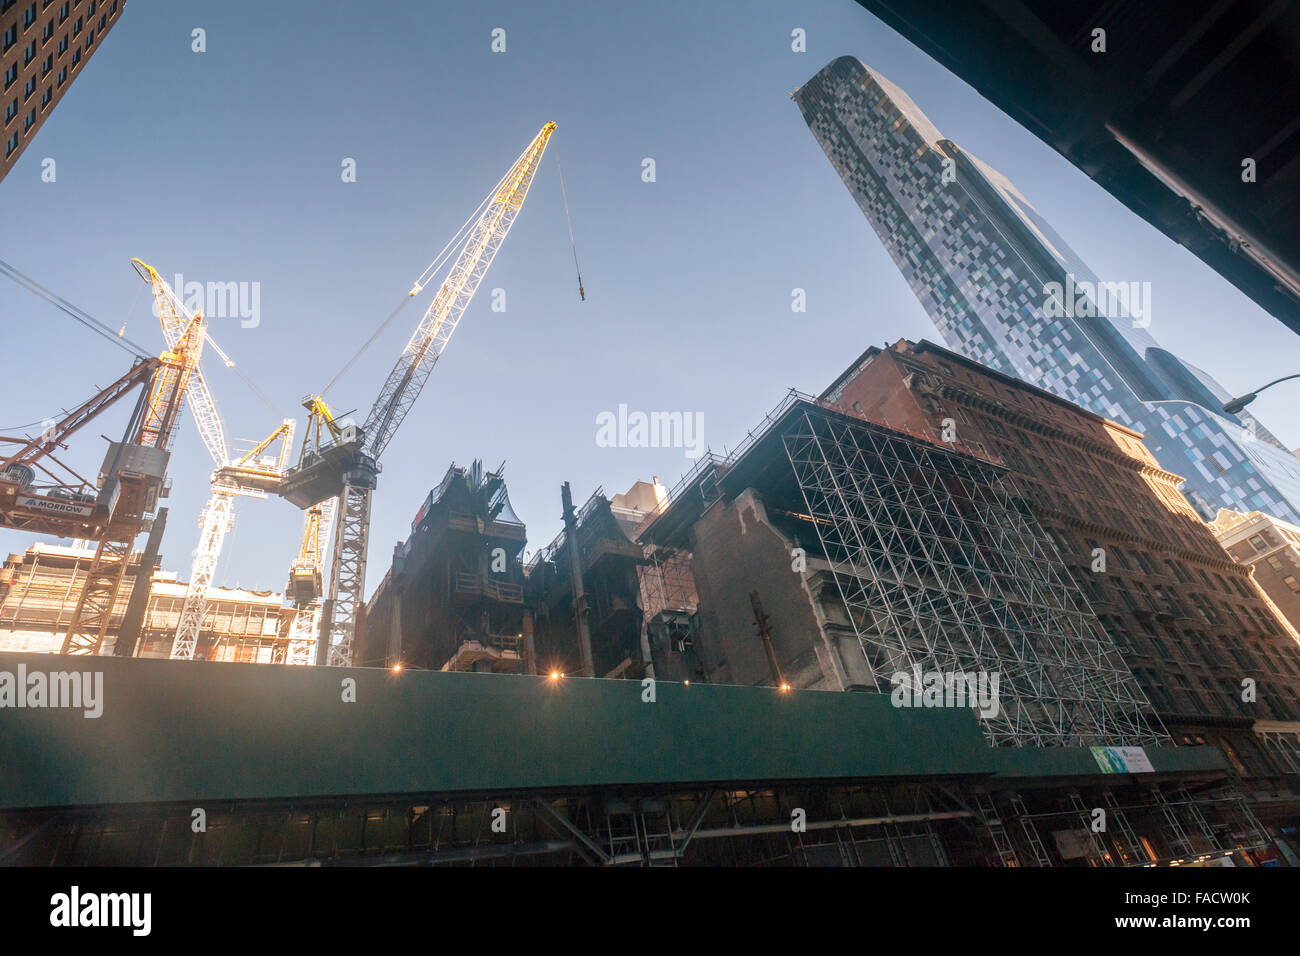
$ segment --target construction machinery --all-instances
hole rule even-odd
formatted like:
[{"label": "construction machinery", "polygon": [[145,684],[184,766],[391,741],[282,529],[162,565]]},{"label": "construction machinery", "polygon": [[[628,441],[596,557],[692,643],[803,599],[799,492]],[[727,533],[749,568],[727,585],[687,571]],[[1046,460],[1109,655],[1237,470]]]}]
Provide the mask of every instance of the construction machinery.
[{"label": "construction machinery", "polygon": [[426,271],[415,282],[406,300],[419,294],[456,247],[454,264],[387,378],[362,426],[336,417],[320,395],[308,396],[303,403],[310,416],[298,463],[287,471],[277,492],[305,510],[330,498],[338,498],[328,592],[322,615],[320,649],[325,652],[320,662],[333,666],[351,665],[357,612],[364,599],[365,569],[372,496],[380,469],[380,457],[417,398],[523,204],[555,124],[546,124]]},{"label": "construction machinery", "polygon": [[338,499],[329,498],[308,508],[304,514],[304,528],[298,554],[291,566],[285,595],[294,605],[296,612],[290,626],[290,639],[285,664],[311,666],[316,662],[317,639],[324,602],[322,585],[323,543],[329,540]]},{"label": "construction machinery", "polygon": [[[216,467],[211,477],[211,495],[200,517],[200,535],[171,652],[171,659],[191,659],[195,658],[212,578],[227,534],[233,526],[235,497],[265,498],[278,487],[292,444],[295,422],[287,418],[268,436],[239,458],[234,457],[227,446],[224,423],[201,369],[196,365],[187,382],[186,394],[198,431]],[[168,345],[174,347],[193,316],[153,266],[133,258],[133,266],[151,288],[163,333]],[[279,455],[262,457],[279,441]],[[228,365],[234,364],[209,340]]]},{"label": "construction machinery", "polygon": [[105,481],[100,493],[111,515],[99,541],[62,647],[62,654],[97,654],[102,647],[135,539],[154,510],[166,473],[170,451],[191,376],[197,368],[205,339],[205,320],[201,312],[188,321],[173,347],[162,353],[162,363],[142,404],[128,426],[126,441],[111,444],[101,473]]},{"label": "construction machinery", "polygon": [[[168,347],[158,358],[138,361],[127,374],[34,439],[9,439],[8,444],[19,446],[0,462],[0,525],[59,536],[97,540],[97,546],[61,649],[64,654],[98,654],[103,644],[136,536],[150,524],[159,498],[165,494],[165,479],[171,446],[190,380],[198,365],[205,338],[205,322],[202,314],[179,321]],[[65,446],[65,439],[136,385],[144,385],[121,442],[111,442],[94,486],[58,459],[54,450]]]},{"label": "construction machinery", "polygon": [[[163,365],[163,358],[139,359],[116,381],[57,421],[50,419],[43,423],[43,431],[36,438],[0,436],[0,527],[67,538],[96,540],[102,536],[113,515],[108,498],[101,495],[100,485],[88,480],[62,461],[57,451],[67,447],[68,438],[135,388],[145,386],[140,402],[152,391],[151,385]],[[141,413],[137,407],[135,421]]]}]

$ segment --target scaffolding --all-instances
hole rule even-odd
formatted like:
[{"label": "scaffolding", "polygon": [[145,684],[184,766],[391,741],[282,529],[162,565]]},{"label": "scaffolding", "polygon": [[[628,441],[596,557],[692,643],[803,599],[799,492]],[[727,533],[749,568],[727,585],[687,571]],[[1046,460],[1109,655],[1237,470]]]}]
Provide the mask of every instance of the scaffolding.
[{"label": "scaffolding", "polygon": [[889,693],[896,673],[956,675],[999,675],[997,714],[981,715],[985,733],[994,746],[1152,745],[1169,740],[1131,672],[1090,610],[1027,506],[1012,496],[997,465],[903,432],[829,410],[812,401],[798,399],[780,420],[783,446],[879,692]]},{"label": "scaffolding", "polygon": [[646,548],[647,564],[638,569],[640,588],[640,604],[647,620],[663,613],[694,613],[697,608],[698,599],[691,570],[692,554],[688,552],[649,544]]}]

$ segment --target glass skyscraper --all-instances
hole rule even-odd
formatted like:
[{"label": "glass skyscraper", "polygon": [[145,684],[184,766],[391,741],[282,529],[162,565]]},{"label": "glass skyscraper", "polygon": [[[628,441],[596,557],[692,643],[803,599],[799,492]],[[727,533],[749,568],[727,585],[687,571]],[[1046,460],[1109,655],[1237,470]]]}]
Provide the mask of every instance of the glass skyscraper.
[{"label": "glass skyscraper", "polygon": [[1101,281],[1006,178],[943,136],[902,90],[852,56],[836,58],[794,94],[804,119],[950,348],[992,368],[1020,378],[1140,432],[1163,468],[1186,478],[1182,490],[1208,519],[1221,507],[1262,511],[1293,522],[1300,521],[1300,461],[1248,413],[1227,417],[1220,409],[1229,395],[1212,377],[1162,348],[1148,332],[1150,297],[1140,282]]}]

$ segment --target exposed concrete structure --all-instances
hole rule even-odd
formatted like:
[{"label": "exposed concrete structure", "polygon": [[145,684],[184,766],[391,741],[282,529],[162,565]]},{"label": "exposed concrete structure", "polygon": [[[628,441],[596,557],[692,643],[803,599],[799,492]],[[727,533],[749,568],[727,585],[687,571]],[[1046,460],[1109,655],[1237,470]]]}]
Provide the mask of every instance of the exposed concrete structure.
[{"label": "exposed concrete structure", "polygon": [[[95,550],[87,547],[35,544],[21,554],[11,554],[0,570],[0,650],[58,653]],[[199,653],[207,660],[272,663],[284,661],[294,610],[282,607],[283,597],[279,592],[213,587],[200,630]],[[176,573],[156,570],[152,574],[137,657],[168,657],[186,595],[187,583],[178,579]],[[110,627],[110,645],[103,651],[110,654],[133,591],[141,554],[134,553],[113,611]]]},{"label": "exposed concrete structure", "polygon": [[[642,645],[642,611],[638,603],[640,588],[639,569],[646,561],[642,547],[627,536],[636,527],[625,495],[616,514],[610,501],[599,488],[575,514],[578,566],[582,568],[580,590],[573,587],[574,556],[569,533],[563,532],[528,561],[525,594],[532,617],[539,672],[581,673],[583,664],[581,628],[584,616],[592,653],[593,677],[641,677],[649,663]],[[580,606],[575,614],[575,591],[580,592]]]},{"label": "exposed concrete structure", "polygon": [[[688,551],[646,543],[644,547],[646,562],[638,567],[639,601],[643,616],[642,635],[642,659],[649,662],[647,675],[670,680],[706,679],[704,668],[694,653],[698,598],[692,571],[692,556]],[[655,476],[650,484],[639,480],[628,491],[611,499],[611,511],[627,536],[634,541],[668,504],[668,491]]]},{"label": "exposed concrete structure", "polygon": [[502,468],[487,473],[477,459],[468,469],[451,465],[439,486],[430,493],[412,521],[410,538],[395,547],[393,564],[366,605],[365,624],[357,644],[359,665],[466,671],[535,672],[526,644],[522,560],[527,530],[511,508]]}]

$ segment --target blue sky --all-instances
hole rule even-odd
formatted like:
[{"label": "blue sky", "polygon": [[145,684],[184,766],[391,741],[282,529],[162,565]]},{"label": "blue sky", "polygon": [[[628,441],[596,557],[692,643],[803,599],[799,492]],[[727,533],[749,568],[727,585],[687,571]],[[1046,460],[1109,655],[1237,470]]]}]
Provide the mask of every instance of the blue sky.
[{"label": "blue sky", "polygon": [[[188,280],[261,283],[260,324],[215,318],[211,334],[272,401],[274,411],[210,355],[208,374],[232,438],[259,439],[341,369],[546,120],[559,125],[527,203],[412,413],[386,452],[373,516],[368,591],[378,583],[422,500],[452,462],[506,463],[511,499],[537,549],[560,529],[559,484],[568,479],[579,502],[599,485],[612,495],[656,474],[669,486],[692,464],[680,449],[598,448],[595,417],[618,408],[703,414],[705,442],[717,452],[737,443],[790,386],[818,392],[868,345],[938,335],[801,119],[788,94],[839,54],[854,54],[902,87],[943,133],[1005,174],[1102,278],[1152,282],[1153,336],[1237,393],[1299,368],[1296,337],[1197,259],[1159,234],[973,91],[850,1],[697,4],[320,2],[282,3],[134,1],[0,187],[5,226],[0,256],[150,349],[163,345],[130,259],[133,255]],[[129,358],[10,282],[0,285],[0,363],[6,388],[0,431],[71,407],[124,372]],[[220,584],[282,589],[302,518],[291,504],[245,500],[216,575]],[[188,417],[175,443],[164,567],[187,575],[211,464]],[[433,289],[389,327],[327,396],[342,410],[367,410]],[[1300,446],[1293,391],[1282,385],[1252,406],[1284,443]],[[76,439],[67,459],[89,473],[122,428],[122,414],[100,419]],[[561,161],[588,296],[579,302],[555,163]],[[0,548],[22,551],[31,536],[0,531]],[[57,182],[40,182],[42,158],[57,160]],[[791,29],[807,31],[807,53],[791,52]],[[491,30],[505,28],[507,53],[491,52]],[[191,52],[191,30],[206,30],[207,52]],[[807,312],[791,312],[793,288],[806,289]],[[343,159],[356,159],[357,182],[341,182]],[[491,289],[506,290],[506,312],[491,311]],[[657,182],[642,182],[642,158],[655,159]]]}]

